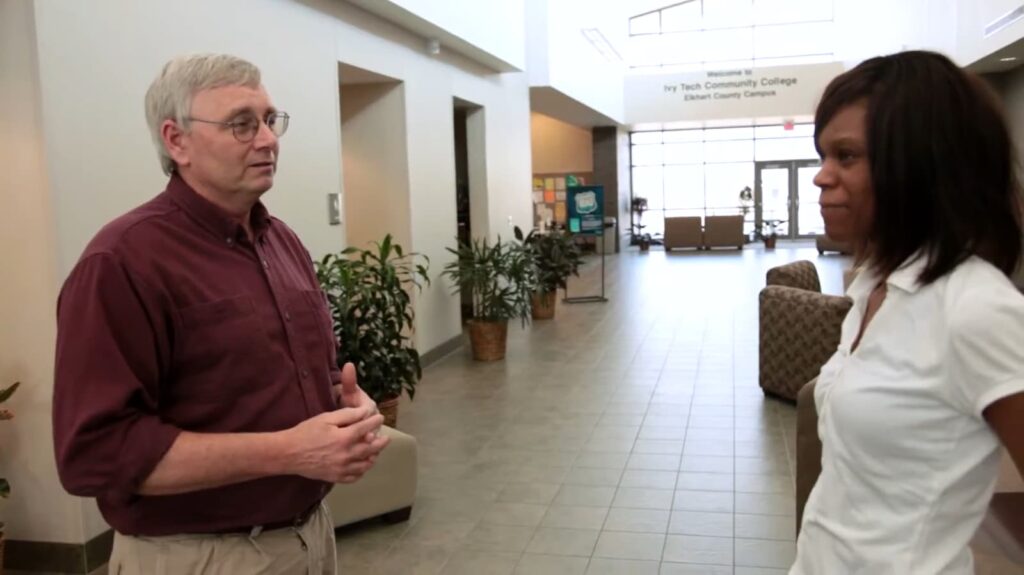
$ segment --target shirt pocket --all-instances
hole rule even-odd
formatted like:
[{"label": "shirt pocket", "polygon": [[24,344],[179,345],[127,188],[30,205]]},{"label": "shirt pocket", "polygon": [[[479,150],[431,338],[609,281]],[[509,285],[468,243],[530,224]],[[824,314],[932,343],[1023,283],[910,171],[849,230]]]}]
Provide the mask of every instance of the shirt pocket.
[{"label": "shirt pocket", "polygon": [[198,401],[214,401],[235,396],[269,384],[265,363],[270,354],[269,343],[250,295],[242,295],[192,305],[179,310],[182,329],[177,341],[177,376],[171,393],[177,400]]},{"label": "shirt pocket", "polygon": [[323,293],[319,290],[297,290],[291,295],[289,308],[295,316],[298,338],[309,357],[313,365],[329,365],[335,358],[336,339],[334,334],[332,318]]}]

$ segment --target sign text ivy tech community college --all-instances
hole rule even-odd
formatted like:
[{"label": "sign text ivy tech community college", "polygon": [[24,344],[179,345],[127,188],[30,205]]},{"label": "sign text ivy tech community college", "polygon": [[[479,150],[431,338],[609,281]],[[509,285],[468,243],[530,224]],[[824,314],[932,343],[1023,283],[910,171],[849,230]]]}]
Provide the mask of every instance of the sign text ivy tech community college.
[{"label": "sign text ivy tech community college", "polygon": [[805,116],[813,114],[816,104],[828,82],[843,71],[842,63],[826,63],[792,66],[699,71],[690,73],[644,73],[628,75],[625,80],[625,115],[627,124],[650,123],[664,123],[698,120]]},{"label": "sign text ivy tech community college", "polygon": [[707,80],[688,82],[684,81],[664,85],[664,91],[671,93],[677,93],[686,101],[723,100],[749,98],[765,98],[778,96],[778,91],[797,85],[800,80],[796,77],[768,77],[754,78],[752,69],[739,70],[707,71]]}]

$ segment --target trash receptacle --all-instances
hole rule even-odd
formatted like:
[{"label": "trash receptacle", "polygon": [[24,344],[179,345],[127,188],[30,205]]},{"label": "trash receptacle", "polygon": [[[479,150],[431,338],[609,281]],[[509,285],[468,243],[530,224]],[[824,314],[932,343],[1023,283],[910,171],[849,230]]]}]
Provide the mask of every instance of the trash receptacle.
[{"label": "trash receptacle", "polygon": [[614,254],[617,252],[616,247],[616,239],[618,234],[617,221],[615,217],[604,217],[604,227],[602,239],[603,245],[603,254]]}]

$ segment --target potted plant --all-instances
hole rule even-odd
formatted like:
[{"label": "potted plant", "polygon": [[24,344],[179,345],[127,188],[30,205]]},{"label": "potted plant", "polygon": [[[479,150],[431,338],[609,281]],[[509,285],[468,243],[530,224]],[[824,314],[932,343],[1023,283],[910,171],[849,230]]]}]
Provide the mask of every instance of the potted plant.
[{"label": "potted plant", "polygon": [[473,358],[479,361],[496,361],[504,358],[507,338],[508,320],[519,319],[524,327],[531,317],[531,301],[536,282],[533,260],[528,250],[521,244],[503,242],[500,237],[492,244],[486,239],[473,239],[469,242],[459,242],[456,249],[446,249],[457,258],[445,266],[443,273],[454,285],[454,293],[468,293],[472,302],[472,319],[468,322]]},{"label": "potted plant", "polygon": [[[8,401],[20,385],[20,381],[0,391],[0,404]],[[6,536],[5,524],[0,521],[0,573],[2,573],[4,543]],[[0,478],[0,497],[5,499],[9,497],[11,492],[10,485],[6,478]],[[0,409],[0,421],[13,419],[14,413],[7,409]]]},{"label": "potted plant", "polygon": [[573,275],[578,276],[578,269],[583,260],[581,252],[570,233],[564,231],[554,230],[547,233],[532,231],[524,237],[520,228],[515,227],[515,237],[529,250],[535,268],[537,287],[532,296],[532,319],[550,319],[554,317],[556,292],[559,288],[566,289],[568,278]]},{"label": "potted plant", "polygon": [[641,252],[648,252],[652,241],[651,235],[642,231],[647,227],[642,222],[642,217],[648,206],[648,200],[640,196],[634,196],[631,201],[631,206],[632,212],[636,214],[636,220],[631,224],[632,230],[632,243],[639,246]]},{"label": "potted plant", "polygon": [[429,258],[415,253],[405,254],[389,233],[369,251],[351,246],[337,254],[329,254],[315,264],[318,280],[327,298],[337,344],[337,360],[339,368],[350,362],[356,366],[359,385],[377,404],[388,426],[394,427],[397,422],[398,401],[403,389],[412,400],[416,385],[422,375],[419,352],[413,347],[414,314],[410,293],[430,284],[428,274]]},{"label": "potted plant", "polygon": [[785,220],[777,219],[765,219],[762,223],[763,227],[766,228],[762,233],[762,237],[766,250],[771,250],[775,248],[778,235],[778,227],[785,222]]}]

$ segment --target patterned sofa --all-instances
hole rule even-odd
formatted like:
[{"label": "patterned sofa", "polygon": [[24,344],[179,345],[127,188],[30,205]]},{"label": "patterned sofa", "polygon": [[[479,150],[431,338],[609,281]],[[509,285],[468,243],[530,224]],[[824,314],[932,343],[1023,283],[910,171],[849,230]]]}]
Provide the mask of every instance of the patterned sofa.
[{"label": "patterned sofa", "polygon": [[759,383],[765,393],[795,402],[799,390],[818,375],[821,367],[835,351],[838,345],[842,322],[853,303],[848,297],[822,294],[818,274],[810,261],[798,261],[768,270],[766,277],[766,287],[761,290],[759,297]]}]

